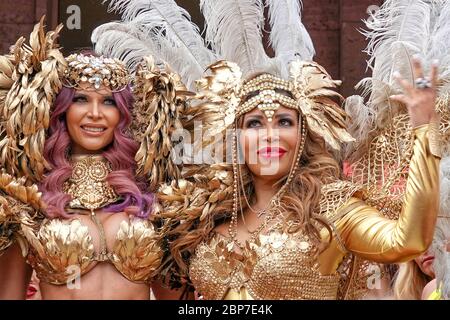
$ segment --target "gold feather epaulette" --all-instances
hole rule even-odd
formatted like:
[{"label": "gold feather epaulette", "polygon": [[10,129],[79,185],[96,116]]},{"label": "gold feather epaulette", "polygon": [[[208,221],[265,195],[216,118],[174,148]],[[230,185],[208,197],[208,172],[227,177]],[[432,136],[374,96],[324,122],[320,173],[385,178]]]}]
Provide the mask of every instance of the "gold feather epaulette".
[{"label": "gold feather epaulette", "polygon": [[41,195],[36,185],[29,186],[25,186],[25,178],[17,179],[5,173],[0,173],[0,256],[14,241],[14,236],[18,233],[27,232],[33,225],[31,217],[39,213],[40,211],[45,209],[45,206],[41,199]]},{"label": "gold feather epaulette", "polygon": [[181,177],[177,159],[181,161],[180,157],[176,159],[175,134],[183,132],[180,118],[186,105],[186,98],[189,94],[181,82],[179,76],[169,71],[159,71],[151,57],[145,57],[143,61],[137,68],[134,83],[135,106],[133,112],[133,122],[130,127],[135,139],[139,142],[140,146],[135,158],[137,165],[137,175],[147,177],[151,191],[156,191],[159,185],[172,179]]},{"label": "gold feather epaulette", "polygon": [[[170,251],[172,239],[181,239],[191,232],[204,234],[207,238],[214,221],[231,214],[233,190],[233,173],[230,166],[225,164],[217,164],[207,168],[203,166],[192,166],[183,170],[182,178],[162,185],[157,194],[159,206],[153,217],[161,227],[160,229],[166,243],[167,249],[163,259],[159,273],[164,282],[168,282],[173,287],[179,287],[180,283],[185,283],[188,279],[186,266],[198,243],[194,242],[182,248],[177,255]],[[195,226],[194,230],[189,226]]]},{"label": "gold feather epaulette", "polygon": [[56,41],[62,26],[57,27],[55,31],[44,32],[43,17],[31,33],[29,44],[25,44],[25,38],[21,37],[11,49],[11,54],[0,58],[0,166],[6,169],[8,173],[18,177],[24,176],[32,182],[36,182],[40,180],[47,165],[43,155],[46,131],[49,126],[50,110],[56,96],[62,86],[61,77],[66,63],[62,54],[59,49]]}]

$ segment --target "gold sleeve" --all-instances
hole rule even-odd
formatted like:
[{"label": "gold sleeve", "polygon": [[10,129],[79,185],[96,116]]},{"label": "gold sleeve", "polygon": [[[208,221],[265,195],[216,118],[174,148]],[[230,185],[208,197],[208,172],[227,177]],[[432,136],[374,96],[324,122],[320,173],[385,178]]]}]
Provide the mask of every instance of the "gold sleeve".
[{"label": "gold sleeve", "polygon": [[439,207],[439,165],[440,159],[435,147],[435,124],[428,124],[413,129],[414,139],[413,151],[406,188],[404,205],[398,220],[391,220],[386,218],[376,209],[367,205],[364,201],[352,197],[339,211],[347,213],[335,222],[336,230],[341,239],[345,249],[363,258],[377,262],[386,263],[401,262],[409,260],[426,251],[432,240]]}]

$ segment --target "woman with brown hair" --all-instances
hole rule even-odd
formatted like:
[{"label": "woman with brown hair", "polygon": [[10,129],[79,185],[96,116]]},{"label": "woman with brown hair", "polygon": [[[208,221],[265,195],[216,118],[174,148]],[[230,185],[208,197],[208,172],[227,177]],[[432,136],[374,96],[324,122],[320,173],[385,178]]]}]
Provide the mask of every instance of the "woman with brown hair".
[{"label": "woman with brown hair", "polygon": [[[429,139],[433,126],[431,122],[436,116],[434,109],[434,89],[412,89],[404,83],[408,94],[400,98],[406,99],[411,114],[414,139],[414,147],[406,193],[406,201],[398,221],[386,219],[379,211],[367,204],[356,186],[339,180],[340,172],[338,164],[326,147],[326,143],[331,146],[347,138],[344,129],[338,125],[343,121],[336,105],[328,98],[332,93],[326,89],[332,82],[328,75],[315,63],[299,63],[299,74],[292,74],[298,83],[290,82],[265,74],[244,81],[240,90],[229,90],[224,86],[219,89],[223,92],[240,92],[236,106],[235,118],[228,129],[232,130],[232,175],[227,175],[227,170],[211,168],[206,176],[213,180],[201,179],[199,174],[194,182],[188,178],[165,188],[160,196],[165,207],[162,216],[168,219],[168,236],[177,235],[171,242],[171,254],[180,268],[205,299],[337,299],[340,281],[348,275],[339,268],[347,253],[373,261],[387,263],[406,261],[422,253],[431,243],[438,202],[438,173],[439,157],[430,152]],[[221,62],[211,67],[213,75],[204,82],[210,91],[204,96],[212,97],[211,88],[216,88],[215,77],[232,79],[232,72],[238,70],[232,64]],[[207,189],[217,181],[229,186],[229,190]],[[204,192],[197,198],[206,198],[205,202],[195,209],[198,189]],[[420,64],[416,62],[416,73],[421,74]],[[317,85],[322,82],[323,86],[312,89],[309,84]],[[222,100],[216,104],[225,103],[225,108],[234,108]],[[245,163],[238,163],[240,156]],[[211,101],[219,101],[218,95]]]}]

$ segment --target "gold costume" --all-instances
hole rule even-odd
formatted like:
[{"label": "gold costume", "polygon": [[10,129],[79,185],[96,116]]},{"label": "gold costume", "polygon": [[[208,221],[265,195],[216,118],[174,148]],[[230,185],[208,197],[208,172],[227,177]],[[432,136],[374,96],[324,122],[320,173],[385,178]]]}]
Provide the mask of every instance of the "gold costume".
[{"label": "gold costume", "polygon": [[37,273],[38,278],[42,281],[58,285],[65,284],[73,280],[74,266],[79,267],[80,277],[88,272],[95,266],[96,262],[111,262],[119,272],[127,279],[134,282],[150,282],[153,278],[155,270],[158,268],[162,252],[157,244],[155,230],[149,221],[131,216],[128,221],[122,221],[115,237],[113,246],[111,250],[105,250],[101,248],[98,253],[94,248],[94,242],[89,232],[89,228],[76,218],[67,220],[57,219],[43,220],[37,228],[39,232],[26,235],[28,236],[30,249],[26,257],[27,261]]},{"label": "gold costume", "polygon": [[25,258],[37,273],[38,278],[42,281],[58,285],[66,284],[74,279],[74,272],[81,276],[91,270],[97,262],[110,262],[127,279],[134,282],[151,282],[161,262],[162,251],[158,244],[158,236],[149,220],[131,216],[121,222],[111,247],[107,249],[107,241],[103,225],[97,216],[95,210],[120,200],[105,180],[110,169],[105,159],[100,156],[82,156],[75,158],[72,164],[73,169],[72,178],[66,182],[66,193],[74,197],[66,210],[81,214],[89,214],[97,228],[100,240],[98,250],[95,249],[93,237],[90,233],[88,225],[84,225],[80,218],[62,219],[33,219],[29,216],[25,219],[19,219],[19,223],[23,224],[21,233],[26,241],[20,241]]},{"label": "gold costume", "polygon": [[[420,126],[414,129],[414,148],[403,211],[397,221],[385,218],[380,212],[357,197],[351,197],[341,206],[337,203],[337,210],[322,212],[334,225],[335,234],[329,247],[321,253],[317,262],[311,257],[311,247],[307,237],[300,233],[288,234],[284,225],[277,222],[259,234],[259,241],[248,244],[241,255],[230,251],[230,240],[223,235],[215,234],[212,239],[199,245],[190,261],[189,276],[196,289],[207,299],[336,299],[340,277],[338,269],[346,253],[350,252],[362,258],[378,262],[387,263],[410,260],[424,251],[432,240],[439,202],[439,158],[431,153],[428,135],[433,124]],[[325,192],[324,197],[325,203],[328,196],[335,198]],[[324,237],[328,237],[328,232],[323,232]],[[341,181],[341,188],[346,184]],[[332,209],[333,205],[324,207]]]},{"label": "gold costume", "polygon": [[[25,38],[20,38],[12,48],[11,54],[0,57],[0,129],[2,133],[0,139],[0,165],[2,169],[0,176],[0,256],[14,243],[18,241],[24,257],[37,273],[39,280],[60,286],[90,271],[98,263],[105,262],[110,263],[127,279],[134,282],[151,282],[160,266],[163,253],[159,243],[160,238],[149,218],[140,218],[131,214],[115,224],[117,230],[106,229],[97,213],[107,213],[108,206],[120,203],[121,198],[106,180],[112,169],[110,163],[100,155],[73,156],[67,155],[67,160],[72,162],[72,175],[63,185],[62,192],[72,197],[65,210],[72,215],[68,218],[50,218],[45,215],[46,206],[37,187],[46,173],[53,169],[44,158],[44,147],[57,94],[63,86],[75,89],[86,88],[86,84],[96,89],[105,86],[113,92],[118,92],[127,88],[131,80],[128,70],[120,60],[98,56],[77,54],[64,58],[56,42],[61,25],[55,31],[45,32],[43,18],[30,35],[30,44],[25,43]],[[140,143],[140,157],[136,162],[137,167],[143,167],[142,159],[153,145],[147,136],[155,131],[149,118],[138,117],[139,128],[131,128],[129,133]],[[138,88],[140,92],[135,94],[136,100],[141,100],[142,95],[152,95],[153,87]],[[134,77],[135,83],[141,83],[151,70]],[[149,104],[159,98],[156,94],[145,101]],[[144,159],[145,163],[152,165],[152,160]],[[88,215],[91,221],[84,219],[82,215]],[[147,171],[141,174],[151,176]],[[160,78],[156,74],[155,82]]]}]

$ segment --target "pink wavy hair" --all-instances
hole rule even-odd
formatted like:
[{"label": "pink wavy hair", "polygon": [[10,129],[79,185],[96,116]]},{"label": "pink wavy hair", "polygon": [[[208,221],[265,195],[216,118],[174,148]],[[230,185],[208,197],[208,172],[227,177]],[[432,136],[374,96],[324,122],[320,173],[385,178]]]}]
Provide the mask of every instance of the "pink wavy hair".
[{"label": "pink wavy hair", "polygon": [[[131,121],[131,108],[133,101],[131,89],[128,87],[121,91],[112,93],[121,115],[120,121],[114,132],[114,141],[101,153],[110,162],[112,169],[107,178],[109,184],[123,200],[119,203],[108,206],[104,211],[113,212],[125,212],[141,217],[148,217],[153,208],[154,196],[150,193],[144,192],[146,184],[136,180],[134,175],[136,164],[134,157],[138,149],[138,143],[125,133]],[[57,217],[71,217],[65,211],[65,207],[72,198],[63,192],[63,184],[72,175],[72,169],[69,160],[71,145],[71,139],[67,130],[65,115],[73,100],[75,89],[63,87],[55,100],[50,120],[49,136],[44,147],[44,156],[52,169],[47,172],[40,186],[40,190],[43,194],[43,199],[47,205],[47,216],[52,218]]]}]

